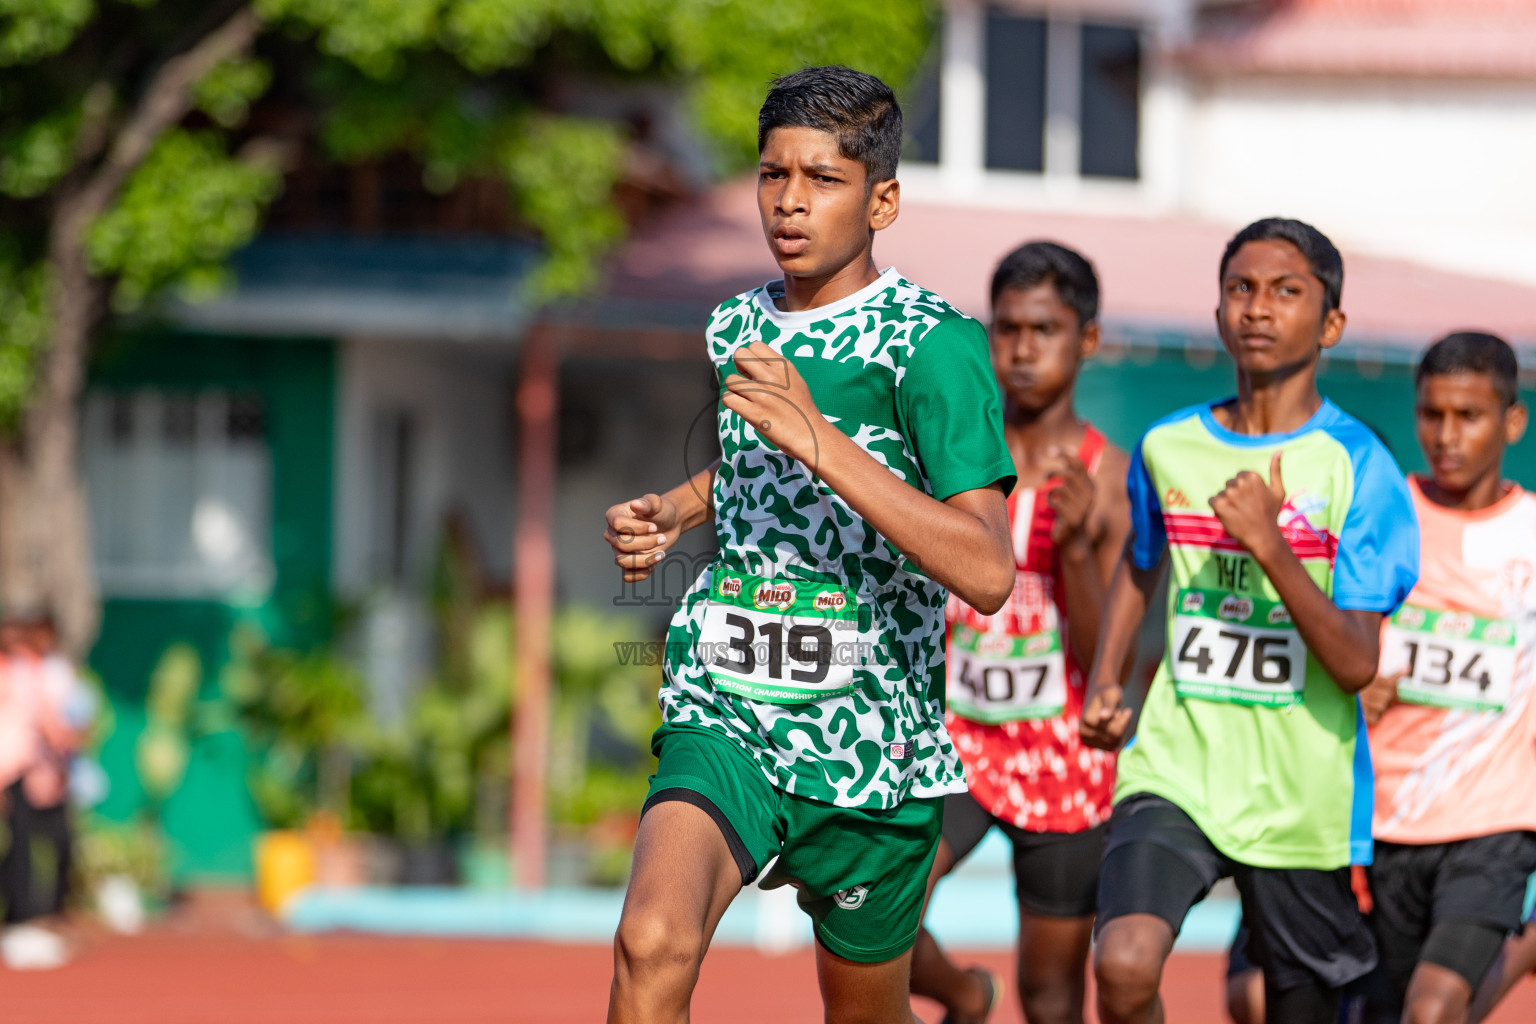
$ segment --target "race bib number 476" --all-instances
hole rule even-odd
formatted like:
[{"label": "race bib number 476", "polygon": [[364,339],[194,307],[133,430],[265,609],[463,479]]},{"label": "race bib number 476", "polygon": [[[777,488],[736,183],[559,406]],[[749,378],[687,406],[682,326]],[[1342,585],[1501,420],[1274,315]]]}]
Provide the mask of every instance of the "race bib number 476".
[{"label": "race bib number 476", "polygon": [[858,604],[850,591],[838,585],[765,578],[715,567],[697,651],[716,688],[751,700],[781,704],[805,703],[840,696],[853,690],[854,670],[870,660],[874,639],[858,630]]},{"label": "race bib number 476", "polygon": [[1221,591],[1182,589],[1176,594],[1169,655],[1176,691],[1181,697],[1252,705],[1279,707],[1303,702],[1307,651],[1283,604]]}]

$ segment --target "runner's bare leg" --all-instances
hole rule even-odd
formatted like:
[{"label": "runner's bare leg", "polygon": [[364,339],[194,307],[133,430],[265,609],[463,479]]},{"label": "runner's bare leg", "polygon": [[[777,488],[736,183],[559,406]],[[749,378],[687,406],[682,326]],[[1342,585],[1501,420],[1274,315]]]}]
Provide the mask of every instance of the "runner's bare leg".
[{"label": "runner's bare leg", "polygon": [[721,917],[743,885],[740,871],[717,824],[705,811],[689,803],[670,801],[654,804],[643,816],[636,841],[633,870],[614,944],[614,971],[608,1016],[608,1024],[683,1024],[689,1020],[689,1004],[703,958]]}]

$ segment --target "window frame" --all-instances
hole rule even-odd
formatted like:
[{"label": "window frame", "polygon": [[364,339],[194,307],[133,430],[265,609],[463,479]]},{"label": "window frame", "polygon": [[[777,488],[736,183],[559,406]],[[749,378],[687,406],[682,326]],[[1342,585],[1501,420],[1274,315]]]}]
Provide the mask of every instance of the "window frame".
[{"label": "window frame", "polygon": [[[276,585],[273,536],[275,473],[266,401],[239,388],[92,388],[83,398],[80,443],[80,472],[85,482],[94,571],[103,596],[112,599],[264,600]],[[239,545],[223,563],[208,550],[222,542]],[[237,431],[233,415],[250,416],[259,405],[258,424]],[[183,413],[174,437],[167,436],[170,409]],[[175,488],[180,492],[156,498],[153,488]]]}]

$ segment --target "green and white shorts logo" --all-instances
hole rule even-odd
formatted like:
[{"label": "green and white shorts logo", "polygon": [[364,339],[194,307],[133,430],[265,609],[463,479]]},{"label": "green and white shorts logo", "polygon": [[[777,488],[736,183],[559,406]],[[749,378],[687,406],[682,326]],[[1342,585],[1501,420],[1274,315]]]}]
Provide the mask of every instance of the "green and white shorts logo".
[{"label": "green and white shorts logo", "polygon": [[835,901],[838,907],[844,910],[856,910],[864,904],[869,892],[868,887],[864,885],[857,885],[847,889],[838,891],[835,895]]}]

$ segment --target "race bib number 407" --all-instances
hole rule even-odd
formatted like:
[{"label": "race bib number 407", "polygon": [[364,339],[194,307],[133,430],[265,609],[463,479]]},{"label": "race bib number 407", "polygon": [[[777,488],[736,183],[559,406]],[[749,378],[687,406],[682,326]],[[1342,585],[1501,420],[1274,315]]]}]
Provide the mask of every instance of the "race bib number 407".
[{"label": "race bib number 407", "polygon": [[854,671],[871,659],[874,638],[858,630],[858,605],[850,591],[838,585],[765,578],[715,567],[697,651],[716,688],[755,701],[782,704],[805,703],[840,696],[853,690]]},{"label": "race bib number 407", "polygon": [[1506,619],[1489,620],[1466,612],[1438,610],[1405,604],[1389,619],[1384,639],[1383,668],[1405,672],[1398,684],[1398,698],[1405,702],[1475,711],[1501,711],[1510,697],[1516,664],[1516,632],[1514,623]]},{"label": "race bib number 407", "polygon": [[947,642],[947,706],[957,714],[972,721],[991,724],[1023,719],[1056,717],[1063,711],[1067,694],[1066,669],[1060,634],[1054,630],[1028,635],[982,633],[963,625],[955,626]]},{"label": "race bib number 407", "polygon": [[1176,592],[1169,654],[1176,691],[1181,697],[1242,704],[1277,707],[1301,703],[1304,697],[1307,651],[1283,604],[1221,591],[1184,589]]}]

